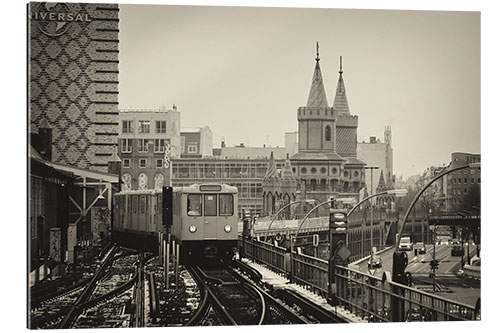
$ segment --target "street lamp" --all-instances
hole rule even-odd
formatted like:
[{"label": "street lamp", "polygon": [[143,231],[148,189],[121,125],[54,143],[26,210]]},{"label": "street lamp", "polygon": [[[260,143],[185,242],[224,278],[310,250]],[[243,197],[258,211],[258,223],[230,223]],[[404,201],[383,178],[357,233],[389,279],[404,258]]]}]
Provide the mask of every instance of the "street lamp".
[{"label": "street lamp", "polygon": [[293,201],[282,207],[273,215],[271,220],[268,226],[268,228],[265,235],[265,240],[267,240],[267,238],[268,234],[271,229],[271,226],[276,219],[282,211],[291,206],[295,204],[302,203],[311,203],[313,204],[317,201],[314,199],[303,199],[305,200]]},{"label": "street lamp", "polygon": [[[448,174],[462,169],[480,167],[480,163],[473,163],[465,165],[445,170],[436,176],[418,192],[408,208],[405,214],[398,234],[396,240],[395,248],[395,252],[393,256],[393,272],[392,276],[395,277],[404,275],[404,267],[395,267],[394,262],[395,258],[400,258],[401,252],[398,251],[401,238],[406,222],[411,211],[419,198],[427,188],[431,186],[435,182],[439,179]],[[435,265],[435,261],[433,261],[433,265]],[[395,281],[401,283],[397,281],[393,278]]]},{"label": "street lamp", "polygon": [[[373,248],[373,203],[371,200],[370,202],[370,250],[374,249]],[[370,171],[370,195],[374,194],[373,193],[373,170],[375,169],[379,169],[379,167],[377,166],[365,166],[365,169],[369,169]],[[364,249],[365,243],[363,240],[362,245],[363,245],[362,250],[363,254],[365,252]],[[362,235],[364,236],[364,231]]]}]

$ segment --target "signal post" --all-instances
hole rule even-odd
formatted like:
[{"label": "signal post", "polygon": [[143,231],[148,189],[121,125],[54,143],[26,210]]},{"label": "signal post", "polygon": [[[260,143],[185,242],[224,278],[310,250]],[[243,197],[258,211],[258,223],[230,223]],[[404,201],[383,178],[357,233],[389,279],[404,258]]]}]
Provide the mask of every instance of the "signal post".
[{"label": "signal post", "polygon": [[333,305],[337,305],[337,300],[336,296],[338,293],[337,286],[335,282],[335,266],[347,266],[347,261],[350,255],[350,250],[346,247],[347,241],[347,222],[348,210],[343,208],[335,208],[335,199],[331,203],[329,222],[329,234],[330,248],[329,271],[329,297],[328,302]]}]

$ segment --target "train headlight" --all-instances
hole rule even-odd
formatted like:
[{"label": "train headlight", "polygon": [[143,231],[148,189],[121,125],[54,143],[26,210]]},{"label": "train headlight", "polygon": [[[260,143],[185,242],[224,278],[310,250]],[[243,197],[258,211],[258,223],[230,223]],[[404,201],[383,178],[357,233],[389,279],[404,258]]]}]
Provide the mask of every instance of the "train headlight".
[{"label": "train headlight", "polygon": [[197,229],[195,225],[191,225],[189,228],[189,230],[191,233],[195,233]]},{"label": "train headlight", "polygon": [[226,225],[225,224],[224,231],[228,233],[231,232],[232,229],[230,225]]}]

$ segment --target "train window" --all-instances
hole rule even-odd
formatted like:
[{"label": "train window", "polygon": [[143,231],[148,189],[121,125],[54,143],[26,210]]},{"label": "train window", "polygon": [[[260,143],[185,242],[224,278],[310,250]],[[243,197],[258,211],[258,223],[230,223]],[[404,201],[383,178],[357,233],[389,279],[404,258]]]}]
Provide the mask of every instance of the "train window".
[{"label": "train window", "polygon": [[217,216],[217,196],[214,194],[205,194],[204,197],[204,206],[205,204],[204,212],[204,216]]},{"label": "train window", "polygon": [[138,209],[138,198],[135,194],[132,198],[133,198],[133,205],[132,203],[133,209],[133,213],[137,213]]},{"label": "train window", "polygon": [[233,195],[229,194],[221,194],[219,197],[219,215],[222,216],[232,216],[234,211],[233,206]]},{"label": "train window", "polygon": [[146,197],[143,195],[141,195],[140,198],[140,213],[143,214],[145,213],[146,201]]},{"label": "train window", "polygon": [[190,216],[201,216],[201,195],[199,194],[189,194],[187,198],[187,204],[188,210],[187,214]]}]

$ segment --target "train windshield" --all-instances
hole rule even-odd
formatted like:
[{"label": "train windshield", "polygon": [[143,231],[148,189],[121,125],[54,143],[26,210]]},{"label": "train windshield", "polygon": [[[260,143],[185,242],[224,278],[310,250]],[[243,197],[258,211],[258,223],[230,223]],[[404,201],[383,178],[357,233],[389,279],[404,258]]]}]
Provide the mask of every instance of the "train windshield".
[{"label": "train windshield", "polygon": [[187,198],[188,214],[190,216],[201,216],[201,194],[189,194]]},{"label": "train windshield", "polygon": [[222,216],[232,216],[234,211],[233,206],[233,195],[229,194],[220,194],[219,199],[219,215]]}]

